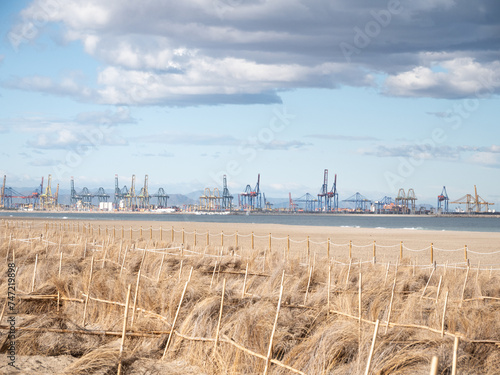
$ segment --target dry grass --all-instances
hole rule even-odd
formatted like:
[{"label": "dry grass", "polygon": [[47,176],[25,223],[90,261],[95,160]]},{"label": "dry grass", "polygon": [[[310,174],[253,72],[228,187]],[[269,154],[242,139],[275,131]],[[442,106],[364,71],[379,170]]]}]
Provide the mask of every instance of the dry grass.
[{"label": "dry grass", "polygon": [[[304,264],[304,254],[291,254],[288,262],[283,259],[283,249],[261,249],[223,248],[223,257],[214,257],[222,251],[219,245],[188,247],[199,254],[184,252],[183,258],[170,241],[115,239],[102,231],[100,236],[56,228],[45,231],[45,223],[40,221],[32,228],[0,227],[0,258],[11,260],[15,251],[18,320],[17,355],[72,356],[78,359],[61,371],[68,374],[115,374],[119,361],[120,338],[116,335],[90,335],[81,331],[121,331],[127,287],[132,286],[130,306],[137,306],[131,328],[132,310],[129,314],[128,332],[150,333],[149,337],[127,336],[122,361],[124,374],[161,373],[251,374],[264,372],[265,361],[230,344],[228,340],[260,355],[266,356],[277,307],[282,271],[286,271],[283,300],[274,338],[272,358],[306,374],[329,374],[364,373],[376,319],[381,321],[371,368],[374,374],[428,374],[432,355],[440,358],[439,373],[451,373],[454,334],[459,335],[458,368],[461,374],[496,374],[500,364],[500,319],[500,300],[479,298],[484,296],[500,298],[500,278],[498,273],[471,269],[464,289],[466,270],[438,267],[429,280],[431,268],[413,268],[406,259],[397,267],[390,267],[386,281],[386,266],[381,264],[360,264],[354,259],[351,266],[337,264],[331,266],[330,312],[327,308],[328,259],[317,257]],[[184,336],[175,335],[163,361],[161,361],[168,335],[154,333],[170,331],[191,267],[193,272],[183,300],[175,330]],[[226,285],[219,343],[214,347],[224,277]],[[169,252],[178,255],[166,255],[162,264],[162,254],[137,250],[147,246],[151,249],[169,247]],[[92,255],[94,260],[85,324],[83,320],[84,303],[89,287]],[[7,293],[7,280],[4,276],[0,281],[1,303]],[[446,292],[448,296],[443,338],[440,333]],[[386,328],[394,279],[396,283],[391,313],[390,326]],[[359,277],[362,273],[361,323],[357,318],[359,313]],[[269,373],[284,374],[291,371],[274,364]],[[36,253],[38,260],[33,293],[31,290]],[[11,233],[14,239],[39,238],[29,243],[9,240]],[[35,300],[36,296],[58,295],[61,300],[58,306],[56,297]],[[247,262],[248,272],[244,298],[242,292]],[[0,345],[0,353],[5,353],[8,343],[4,340]],[[136,294],[137,276],[140,268],[142,277]],[[59,260],[61,251],[64,257],[59,277]],[[40,234],[55,244],[40,241]],[[6,264],[2,261],[1,272],[6,275]],[[22,330],[23,326],[38,330]],[[440,276],[442,283],[437,296]]]}]

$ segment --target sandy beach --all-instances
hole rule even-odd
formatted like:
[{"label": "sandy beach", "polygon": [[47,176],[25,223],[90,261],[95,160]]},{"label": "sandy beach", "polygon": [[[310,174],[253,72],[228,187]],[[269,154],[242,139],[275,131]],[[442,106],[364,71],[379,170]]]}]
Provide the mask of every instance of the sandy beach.
[{"label": "sandy beach", "polygon": [[[132,239],[140,238],[140,231],[142,227],[142,239],[160,240],[160,227],[162,231],[161,240],[172,243],[172,227],[174,231],[174,244],[182,244],[182,230],[184,230],[184,243],[192,248],[195,244],[194,234],[196,230],[196,247],[206,246],[207,242],[206,233],[209,232],[209,242],[211,246],[221,246],[221,231],[224,235],[222,244],[226,247],[237,246],[243,249],[250,249],[251,245],[250,233],[254,232],[254,245],[256,249],[269,247],[269,233],[272,237],[271,246],[273,250],[282,251],[287,248],[287,237],[290,237],[290,252],[307,252],[307,240],[309,236],[309,248],[312,255],[323,256],[327,254],[327,239],[330,239],[330,256],[337,260],[343,261],[349,258],[349,242],[352,241],[351,254],[353,260],[373,261],[373,245],[375,240],[376,261],[381,262],[390,262],[395,263],[400,253],[401,241],[403,245],[403,257],[422,265],[430,264],[432,243],[432,259],[439,264],[456,264],[465,262],[465,246],[470,264],[474,266],[481,265],[485,267],[500,265],[500,232],[439,231],[407,229],[365,228],[287,225],[275,224],[217,223],[192,222],[124,221],[96,220],[88,221],[76,220],[60,220],[32,219],[28,222],[38,223],[37,227],[41,228],[41,222],[54,223],[64,223],[68,225],[92,225],[95,231],[114,231],[117,238],[123,234],[125,238],[130,239],[130,232],[132,228]],[[234,238],[238,232],[238,239]]]}]

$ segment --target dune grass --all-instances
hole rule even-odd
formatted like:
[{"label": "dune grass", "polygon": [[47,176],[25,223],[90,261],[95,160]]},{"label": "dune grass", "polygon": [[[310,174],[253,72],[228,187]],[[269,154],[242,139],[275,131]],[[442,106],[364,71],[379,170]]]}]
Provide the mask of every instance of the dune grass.
[{"label": "dune grass", "polygon": [[[162,240],[117,238],[103,230],[92,234],[52,225],[38,220],[29,227],[2,223],[0,234],[0,258],[16,264],[17,319],[18,323],[17,355],[71,355],[78,358],[71,366],[60,371],[70,374],[89,373],[116,374],[119,360],[119,345],[127,288],[131,285],[131,306],[125,343],[122,373],[133,373],[140,362],[154,369],[160,362],[177,366],[182,363],[194,373],[217,374],[246,374],[263,373],[277,308],[283,270],[285,274],[281,307],[273,340],[270,374],[287,374],[293,371],[309,374],[357,374],[365,371],[376,319],[380,321],[370,373],[381,374],[428,374],[432,357],[439,356],[439,373],[451,375],[454,337],[459,336],[457,367],[461,374],[496,374],[500,365],[500,275],[495,271],[445,267],[413,267],[408,259],[397,260],[396,253],[392,265],[363,263],[355,259],[327,259],[325,254],[310,255],[309,259],[298,253],[285,254],[284,249],[259,247],[253,250],[244,247],[191,244],[180,250],[180,243],[171,243],[168,234]],[[220,326],[220,341],[215,345],[224,278],[226,283]],[[7,277],[0,278],[0,292],[2,306],[7,294]],[[174,336],[163,359],[169,332]],[[0,343],[0,352],[6,352],[6,340]],[[179,314],[173,333],[171,327],[178,310]],[[1,271],[6,274],[7,262],[2,262]],[[192,275],[183,294],[191,268]]]}]

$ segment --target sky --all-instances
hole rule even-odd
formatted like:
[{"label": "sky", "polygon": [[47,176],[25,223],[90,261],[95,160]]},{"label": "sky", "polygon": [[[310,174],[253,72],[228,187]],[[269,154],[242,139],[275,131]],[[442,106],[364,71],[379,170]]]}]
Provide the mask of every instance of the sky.
[{"label": "sky", "polygon": [[134,173],[139,187],[147,173],[151,190],[162,186],[169,193],[188,193],[206,188],[221,187],[224,173],[233,196],[243,191],[247,184],[254,187],[260,172],[260,187],[267,197],[299,197],[308,192],[316,196],[322,186],[324,169],[328,169],[330,190],[336,173],[340,201],[357,192],[373,200],[413,188],[420,203],[434,204],[444,185],[452,201],[474,191],[475,184],[482,199],[500,204],[500,129],[498,125],[500,82],[500,3],[495,0],[382,0],[185,0],[181,1],[81,0],[5,0],[0,3],[0,175],[7,175],[7,187],[38,187],[42,176],[52,175],[53,182],[69,190],[71,175],[78,189],[114,188],[114,175],[118,173],[120,186],[129,186]]}]

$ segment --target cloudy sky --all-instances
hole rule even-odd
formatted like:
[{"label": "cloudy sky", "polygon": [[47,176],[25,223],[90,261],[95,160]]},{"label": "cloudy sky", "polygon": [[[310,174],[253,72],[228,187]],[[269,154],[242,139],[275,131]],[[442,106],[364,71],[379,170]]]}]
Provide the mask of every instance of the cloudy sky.
[{"label": "cloudy sky", "polygon": [[170,193],[184,193],[221,185],[222,174],[226,174],[233,195],[256,183],[258,172],[261,176],[261,189],[270,197],[300,196],[306,193],[317,194],[322,184],[324,168],[330,171],[330,188],[336,172],[341,201],[357,191],[372,199],[396,195],[398,188],[413,188],[421,202],[433,203],[445,184],[452,200],[472,192],[475,183],[482,198],[500,203],[500,136],[498,95],[500,91],[500,3],[495,0],[382,0],[185,0],[181,1],[83,0],[7,0],[0,3],[0,173],[7,175],[8,186],[38,186],[41,177],[49,174],[64,187],[69,187],[70,176],[75,176],[77,188],[113,187],[115,172],[120,178],[120,185],[129,185],[132,173],[140,180],[148,173],[151,186],[163,186]]}]

